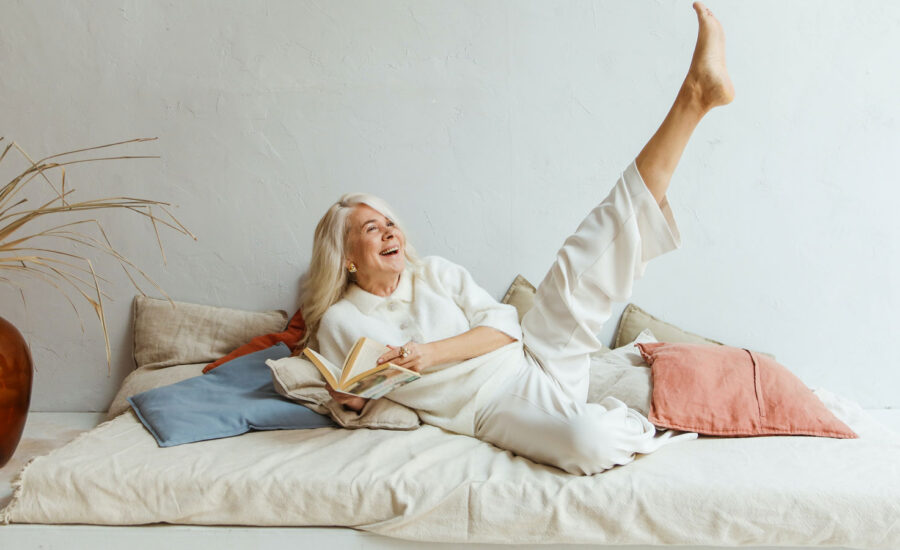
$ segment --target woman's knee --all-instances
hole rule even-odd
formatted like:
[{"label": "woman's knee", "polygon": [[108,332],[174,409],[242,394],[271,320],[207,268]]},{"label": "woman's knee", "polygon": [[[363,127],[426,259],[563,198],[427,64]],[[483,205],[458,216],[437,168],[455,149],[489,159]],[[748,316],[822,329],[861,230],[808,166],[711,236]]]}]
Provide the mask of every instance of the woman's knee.
[{"label": "woman's knee", "polygon": [[607,470],[617,465],[623,465],[633,461],[636,450],[633,440],[643,431],[631,422],[627,415],[608,411],[597,414],[598,411],[587,408],[584,413],[572,419],[569,425],[567,436],[569,448],[569,463],[565,469],[570,472],[574,468],[584,475],[589,475]]}]

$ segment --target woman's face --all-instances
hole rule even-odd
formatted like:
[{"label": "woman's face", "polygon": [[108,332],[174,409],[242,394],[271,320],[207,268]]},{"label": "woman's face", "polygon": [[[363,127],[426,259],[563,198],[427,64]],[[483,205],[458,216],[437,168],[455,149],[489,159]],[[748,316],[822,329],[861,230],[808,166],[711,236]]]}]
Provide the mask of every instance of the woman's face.
[{"label": "woman's face", "polygon": [[405,237],[392,221],[379,212],[365,204],[360,204],[355,206],[348,219],[347,254],[344,267],[348,268],[351,262],[356,265],[357,271],[356,276],[358,281],[387,279],[403,271],[406,263],[405,246]]}]

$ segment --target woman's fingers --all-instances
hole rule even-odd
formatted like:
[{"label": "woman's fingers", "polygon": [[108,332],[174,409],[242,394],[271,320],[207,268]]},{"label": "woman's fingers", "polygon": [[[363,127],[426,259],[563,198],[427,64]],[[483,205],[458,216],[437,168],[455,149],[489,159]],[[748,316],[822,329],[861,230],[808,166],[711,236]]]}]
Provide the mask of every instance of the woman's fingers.
[{"label": "woman's fingers", "polygon": [[340,393],[335,390],[326,382],[326,389],[331,397],[336,401],[340,403],[344,400],[346,396],[344,394]]},{"label": "woman's fingers", "polygon": [[397,347],[388,345],[387,347],[390,348],[390,351],[386,352],[379,357],[378,362],[379,364],[390,361],[396,358],[399,358],[399,348]]},{"label": "woman's fingers", "polygon": [[406,345],[409,354],[404,358],[399,358],[393,361],[394,364],[404,368],[419,372],[422,367],[421,362],[421,354],[416,344],[411,342]]},{"label": "woman's fingers", "polygon": [[431,349],[428,344],[420,344],[413,341],[409,341],[401,346],[392,346],[388,345],[389,350],[379,357],[378,363],[390,362],[396,365],[418,372],[432,364]]},{"label": "woman's fingers", "polygon": [[342,403],[354,397],[352,395],[339,392],[333,388],[326,381],[326,389],[331,397],[336,401]]},{"label": "woman's fingers", "polygon": [[[413,360],[413,359],[417,354],[417,344],[411,341],[399,347],[387,345],[390,351],[384,353],[378,360],[379,364],[389,361],[399,366],[403,366]],[[402,356],[404,351],[406,352],[406,357]]]},{"label": "woman's fingers", "polygon": [[342,405],[347,406],[357,411],[361,410],[366,403],[366,399],[356,396],[339,392],[335,390],[329,385],[326,382],[326,388],[333,400]]}]

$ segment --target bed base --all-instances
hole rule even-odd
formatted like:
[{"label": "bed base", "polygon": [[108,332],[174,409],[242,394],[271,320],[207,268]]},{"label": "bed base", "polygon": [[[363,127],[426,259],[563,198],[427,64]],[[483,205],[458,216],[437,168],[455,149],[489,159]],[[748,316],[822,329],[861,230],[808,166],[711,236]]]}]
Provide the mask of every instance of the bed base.
[{"label": "bed base", "polygon": [[[121,527],[82,525],[34,525],[15,524],[0,527],[0,547],[19,550],[33,549],[62,550],[95,550],[99,548],[126,548],[130,550],[200,550],[204,549],[227,550],[244,550],[250,548],[314,548],[369,550],[495,550],[502,549],[539,550],[558,549],[587,550],[658,550],[666,547],[654,546],[549,545],[523,545],[440,543],[401,540],[341,527],[313,527],[277,528],[210,526],[156,525]],[[733,547],[678,546],[678,550],[725,550]],[[765,547],[766,550],[797,550],[798,547]],[[750,550],[763,550],[764,547],[741,547]]]},{"label": "bed base", "polygon": [[[31,550],[71,550],[113,548],[126,548],[130,550],[232,550],[252,548],[315,548],[373,550],[397,549],[466,550],[495,550],[508,548],[542,550],[561,548],[584,550],[658,550],[664,546],[547,545],[435,543],[397,539],[343,527],[271,527],[178,525],[162,524],[126,526],[10,524],[0,527],[0,549]],[[11,494],[9,482],[30,457],[44,454],[70,441],[81,431],[87,430],[103,421],[105,413],[33,413],[29,417],[20,447],[9,464],[0,470],[0,507],[6,506]],[[900,432],[900,409],[880,409],[867,411],[882,423]],[[734,547],[708,546],[677,546],[681,550],[723,550]],[[812,547],[755,547],[742,547],[748,550],[793,550]],[[845,546],[834,550],[851,550]]]}]

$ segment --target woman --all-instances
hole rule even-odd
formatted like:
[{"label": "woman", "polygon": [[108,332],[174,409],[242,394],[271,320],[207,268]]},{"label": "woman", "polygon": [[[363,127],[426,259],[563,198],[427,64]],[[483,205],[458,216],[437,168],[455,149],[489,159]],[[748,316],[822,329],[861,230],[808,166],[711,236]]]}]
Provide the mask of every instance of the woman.
[{"label": "woman", "polygon": [[[693,5],[699,20],[698,38],[688,74],[666,119],[604,200],[590,212],[573,235],[566,240],[536,294],[534,306],[518,324],[515,309],[497,302],[475,283],[465,269],[439,257],[418,258],[390,207],[378,198],[360,194],[346,195],[324,215],[315,232],[313,259],[304,292],[304,313],[321,353],[338,364],[361,335],[389,344],[380,361],[390,361],[424,374],[419,380],[391,391],[389,398],[415,409],[423,421],[457,433],[473,436],[542,463],[552,465],[574,474],[587,475],[630,462],[636,453],[648,453],[673,440],[669,431],[659,435],[646,418],[612,397],[598,404],[587,404],[590,354],[602,348],[596,336],[610,315],[611,300],[625,301],[650,259],[680,246],[680,236],[665,194],[674,170],[695,127],[711,108],[731,102],[735,93],[725,66],[724,32],[710,11],[698,2]],[[333,398],[347,407],[361,411],[367,400],[328,390]]]}]

